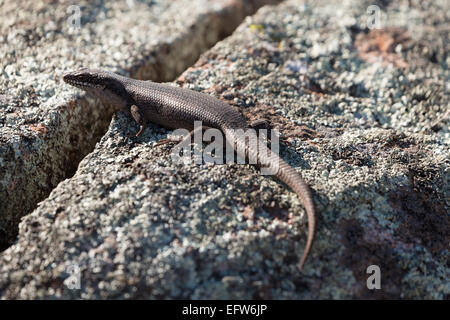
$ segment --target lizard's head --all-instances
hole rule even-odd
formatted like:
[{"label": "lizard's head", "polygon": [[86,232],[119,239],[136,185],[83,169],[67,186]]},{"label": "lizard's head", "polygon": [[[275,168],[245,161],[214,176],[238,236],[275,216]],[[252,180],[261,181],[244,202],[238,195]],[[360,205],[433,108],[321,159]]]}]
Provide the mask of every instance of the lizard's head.
[{"label": "lizard's head", "polygon": [[63,81],[71,85],[79,88],[85,90],[94,89],[98,89],[102,90],[106,87],[108,82],[112,81],[111,73],[101,70],[96,69],[82,68],[82,69],[75,71],[67,73],[63,76]]},{"label": "lizard's head", "polygon": [[79,70],[67,73],[63,77],[63,81],[71,85],[84,90],[88,93],[108,102],[118,104],[126,104],[129,97],[126,90],[121,76],[114,74],[114,73],[98,69],[83,68]]}]

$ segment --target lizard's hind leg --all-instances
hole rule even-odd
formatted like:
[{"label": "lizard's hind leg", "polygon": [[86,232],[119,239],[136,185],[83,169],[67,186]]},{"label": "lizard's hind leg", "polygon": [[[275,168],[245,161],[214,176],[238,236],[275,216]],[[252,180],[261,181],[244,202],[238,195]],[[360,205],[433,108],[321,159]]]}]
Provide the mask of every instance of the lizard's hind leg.
[{"label": "lizard's hind leg", "polygon": [[271,132],[272,126],[269,120],[263,118],[253,121],[249,124],[250,128],[251,128],[257,131],[257,135],[259,138],[260,134],[259,130],[267,130],[266,138],[269,140],[271,140]]},{"label": "lizard's hind leg", "polygon": [[267,119],[261,118],[263,119],[260,119],[253,121],[249,124],[250,127],[256,130],[265,129],[271,130],[271,126],[270,122]]},{"label": "lizard's hind leg", "polygon": [[166,139],[159,140],[154,146],[154,147],[170,143],[175,143],[190,144],[194,135],[200,131],[202,131],[208,129],[208,127],[202,126],[198,127],[197,126],[194,130],[190,131],[187,135],[183,136],[170,136]]}]

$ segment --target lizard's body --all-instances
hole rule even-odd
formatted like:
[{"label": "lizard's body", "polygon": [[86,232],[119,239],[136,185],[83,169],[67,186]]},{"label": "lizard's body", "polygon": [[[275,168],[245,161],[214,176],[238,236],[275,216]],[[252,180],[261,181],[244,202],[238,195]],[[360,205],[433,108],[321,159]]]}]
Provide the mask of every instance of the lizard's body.
[{"label": "lizard's body", "polygon": [[173,86],[146,81],[136,80],[121,76],[107,71],[84,68],[78,71],[64,75],[64,81],[102,99],[129,109],[133,117],[140,126],[139,136],[146,127],[146,120],[170,128],[184,128],[190,130],[194,129],[194,121],[202,121],[202,126],[220,129],[224,133],[227,140],[235,147],[236,151],[245,150],[245,154],[239,155],[245,158],[256,157],[259,165],[266,167],[276,162],[278,163],[278,168],[275,174],[279,179],[291,187],[302,200],[306,210],[308,219],[308,236],[307,243],[298,267],[301,269],[309,252],[313,240],[315,224],[315,210],[313,200],[309,188],[300,175],[276,154],[267,148],[267,153],[258,154],[258,148],[245,141],[245,137],[235,134],[236,129],[245,129],[249,128],[244,118],[228,104],[211,96],[197,92]]}]

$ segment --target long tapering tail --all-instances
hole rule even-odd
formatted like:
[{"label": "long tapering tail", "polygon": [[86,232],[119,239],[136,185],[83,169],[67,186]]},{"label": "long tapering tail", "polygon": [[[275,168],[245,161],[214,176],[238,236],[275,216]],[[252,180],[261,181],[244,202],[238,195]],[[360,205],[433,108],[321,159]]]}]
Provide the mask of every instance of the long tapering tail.
[{"label": "long tapering tail", "polygon": [[311,248],[314,237],[315,225],[315,208],[313,200],[310,189],[299,173],[285,162],[285,161],[279,158],[279,169],[277,175],[278,178],[294,190],[299,197],[302,201],[305,208],[308,220],[308,233],[306,245],[300,261],[298,267],[300,271],[302,269]]},{"label": "long tapering tail", "polygon": [[287,185],[293,189],[300,198],[305,208],[308,220],[308,233],[306,245],[298,266],[299,270],[302,270],[312,245],[314,237],[316,212],[312,196],[310,189],[299,173],[265,145],[257,142],[236,131],[232,129],[224,129],[227,140],[231,143],[238,154],[248,159],[256,159],[255,163],[262,167],[269,167],[273,169],[272,174]]}]

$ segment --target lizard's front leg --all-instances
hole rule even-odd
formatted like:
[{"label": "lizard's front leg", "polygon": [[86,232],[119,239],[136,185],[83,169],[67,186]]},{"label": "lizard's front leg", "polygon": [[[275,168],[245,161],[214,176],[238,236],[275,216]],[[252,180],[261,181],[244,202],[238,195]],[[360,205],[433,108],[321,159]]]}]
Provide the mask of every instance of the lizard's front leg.
[{"label": "lizard's front leg", "polygon": [[137,105],[132,105],[130,108],[130,110],[131,114],[134,119],[140,126],[140,128],[136,136],[137,137],[141,135],[145,129],[147,125],[146,126],[146,121],[144,116],[142,112]]}]

